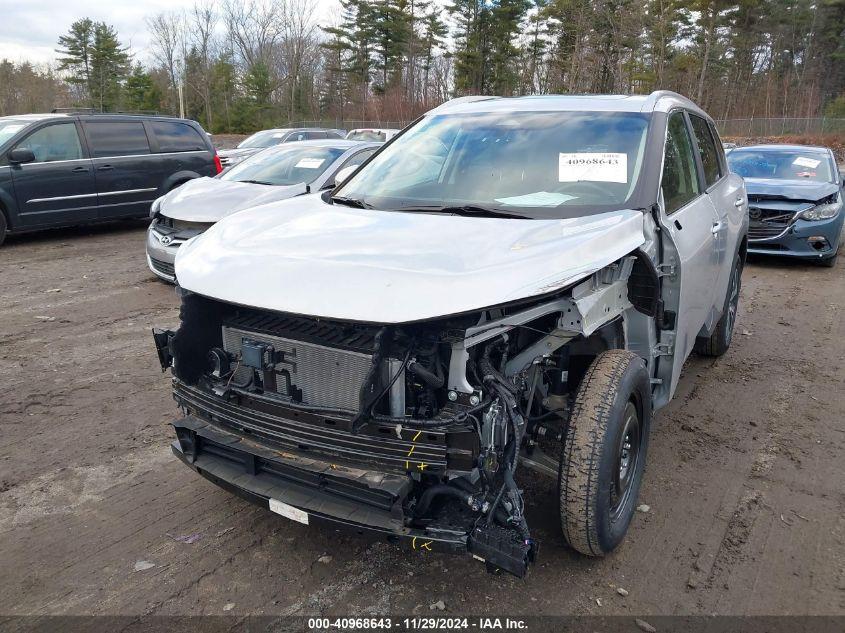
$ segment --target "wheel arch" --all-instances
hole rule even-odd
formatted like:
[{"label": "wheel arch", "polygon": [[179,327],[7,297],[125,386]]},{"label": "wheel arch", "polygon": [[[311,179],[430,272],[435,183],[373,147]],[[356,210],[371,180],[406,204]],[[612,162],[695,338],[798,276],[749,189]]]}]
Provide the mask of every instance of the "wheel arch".
[{"label": "wheel arch", "polygon": [[182,185],[191,180],[201,177],[199,173],[187,170],[183,170],[170,175],[165,180],[162,184],[160,190],[160,195],[163,195],[171,191],[175,188]]}]

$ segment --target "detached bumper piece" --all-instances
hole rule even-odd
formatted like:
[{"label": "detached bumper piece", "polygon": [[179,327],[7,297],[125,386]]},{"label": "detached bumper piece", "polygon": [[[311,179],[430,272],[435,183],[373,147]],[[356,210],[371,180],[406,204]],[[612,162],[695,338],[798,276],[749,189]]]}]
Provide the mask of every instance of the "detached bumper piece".
[{"label": "detached bumper piece", "polygon": [[521,543],[513,532],[497,526],[478,526],[469,534],[457,529],[451,530],[407,527],[402,506],[413,486],[413,480],[405,474],[394,474],[365,470],[274,449],[214,426],[195,416],[189,415],[172,423],[177,436],[171,450],[183,462],[208,480],[245,499],[297,522],[353,532],[405,546],[415,555],[424,556],[432,552],[467,552],[485,563],[489,571],[503,570],[523,578],[536,552],[536,545]]}]

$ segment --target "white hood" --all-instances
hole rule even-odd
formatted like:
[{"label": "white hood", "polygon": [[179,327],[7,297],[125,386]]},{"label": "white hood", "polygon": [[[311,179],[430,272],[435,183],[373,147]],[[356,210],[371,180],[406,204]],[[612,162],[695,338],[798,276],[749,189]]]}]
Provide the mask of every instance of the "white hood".
[{"label": "white hood", "polygon": [[169,218],[192,222],[213,223],[228,215],[249,207],[289,198],[303,194],[308,190],[304,183],[286,186],[272,186],[223,180],[215,178],[202,177],[189,181],[166,195],[161,200],[159,212]]},{"label": "white hood", "polygon": [[642,211],[627,210],[565,220],[522,220],[366,210],[327,204],[316,194],[254,208],[227,218],[180,248],[176,260],[176,273],[182,288],[219,300],[277,311],[338,319],[380,323],[400,323],[465,312],[544,293],[568,285],[632,251],[644,242]]}]

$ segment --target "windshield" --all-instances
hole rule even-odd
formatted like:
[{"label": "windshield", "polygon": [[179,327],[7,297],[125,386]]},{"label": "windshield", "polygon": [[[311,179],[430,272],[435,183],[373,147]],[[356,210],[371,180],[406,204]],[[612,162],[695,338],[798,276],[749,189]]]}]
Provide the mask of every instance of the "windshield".
[{"label": "windshield", "polygon": [[27,125],[28,125],[28,122],[20,119],[0,119],[0,146],[8,140]]},{"label": "windshield", "polygon": [[248,137],[237,146],[238,149],[247,148],[266,148],[281,143],[287,134],[287,130],[264,130],[256,133]]},{"label": "windshield", "polygon": [[338,158],[344,153],[345,149],[335,147],[313,146],[304,146],[300,143],[286,145],[260,152],[227,170],[218,177],[223,180],[282,186],[302,183],[309,184],[317,178]]},{"label": "windshield", "polygon": [[359,202],[361,206],[389,210],[455,211],[454,207],[475,207],[516,217],[543,218],[567,217],[623,208],[632,196],[639,177],[649,122],[649,116],[637,113],[583,112],[508,112],[428,116],[396,139],[336,192],[336,197]]},{"label": "windshield", "polygon": [[830,162],[826,154],[817,150],[753,149],[733,149],[727,155],[727,160],[731,171],[744,178],[754,178],[796,180],[809,180],[819,182],[834,182]]}]

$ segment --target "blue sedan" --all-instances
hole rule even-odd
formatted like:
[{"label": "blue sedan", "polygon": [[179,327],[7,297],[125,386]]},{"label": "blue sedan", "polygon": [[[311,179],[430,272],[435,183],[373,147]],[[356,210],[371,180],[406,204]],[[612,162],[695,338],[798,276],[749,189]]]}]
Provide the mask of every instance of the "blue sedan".
[{"label": "blue sedan", "polygon": [[745,179],[749,203],[749,253],[767,254],[809,259],[830,267],[834,266],[839,249],[843,224],[843,189],[845,185],[831,150],[827,148],[795,145],[758,145],[733,149],[726,155],[730,169]]}]

